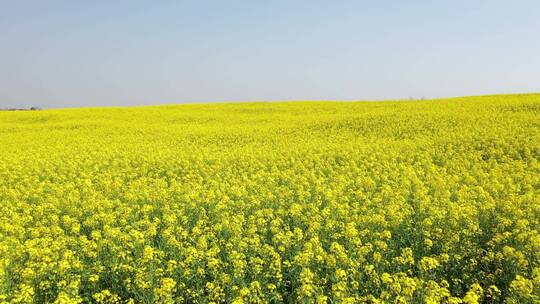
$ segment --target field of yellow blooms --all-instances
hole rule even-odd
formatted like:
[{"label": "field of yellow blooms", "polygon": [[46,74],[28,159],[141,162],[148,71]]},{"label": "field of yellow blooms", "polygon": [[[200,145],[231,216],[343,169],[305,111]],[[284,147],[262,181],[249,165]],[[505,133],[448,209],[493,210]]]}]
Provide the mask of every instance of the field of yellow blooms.
[{"label": "field of yellow blooms", "polygon": [[123,108],[98,108],[11,112],[0,112],[0,303],[540,303],[540,94],[531,94],[398,102],[321,102],[206,104]]}]

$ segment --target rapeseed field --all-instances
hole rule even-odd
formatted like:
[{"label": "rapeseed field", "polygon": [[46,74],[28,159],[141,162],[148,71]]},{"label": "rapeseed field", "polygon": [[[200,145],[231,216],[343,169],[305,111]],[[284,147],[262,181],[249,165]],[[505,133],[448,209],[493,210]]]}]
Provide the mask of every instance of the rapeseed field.
[{"label": "rapeseed field", "polygon": [[203,104],[123,108],[91,108],[16,112],[0,112],[0,303],[540,303],[540,93],[397,102],[326,102]]}]

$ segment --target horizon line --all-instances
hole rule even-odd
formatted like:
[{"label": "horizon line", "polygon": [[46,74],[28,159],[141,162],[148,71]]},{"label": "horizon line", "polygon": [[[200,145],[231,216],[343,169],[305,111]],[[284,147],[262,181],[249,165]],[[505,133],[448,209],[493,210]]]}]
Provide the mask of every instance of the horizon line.
[{"label": "horizon line", "polygon": [[393,99],[304,99],[279,99],[243,100],[203,101],[193,101],[180,103],[174,102],[166,102],[155,104],[123,105],[84,106],[46,107],[36,105],[25,108],[17,108],[13,107],[7,108],[0,108],[0,111],[32,111],[55,110],[106,108],[129,108],[152,107],[168,106],[199,105],[226,104],[237,104],[260,103],[290,103],[313,102],[340,102],[344,103],[355,102],[406,102],[429,101],[445,100],[472,97],[486,97],[539,95],[540,91],[535,92],[517,93],[500,93],[490,94],[468,95],[429,98],[425,97],[413,97]]}]

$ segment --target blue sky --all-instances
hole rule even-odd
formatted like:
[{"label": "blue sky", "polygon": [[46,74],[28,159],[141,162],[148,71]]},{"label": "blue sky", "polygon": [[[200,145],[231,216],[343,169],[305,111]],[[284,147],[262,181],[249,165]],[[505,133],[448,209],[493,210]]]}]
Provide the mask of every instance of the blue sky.
[{"label": "blue sky", "polygon": [[540,92],[540,1],[318,1],[8,1],[0,1],[0,107],[48,107],[105,106],[224,101],[313,100],[358,100],[420,98],[520,92]]}]

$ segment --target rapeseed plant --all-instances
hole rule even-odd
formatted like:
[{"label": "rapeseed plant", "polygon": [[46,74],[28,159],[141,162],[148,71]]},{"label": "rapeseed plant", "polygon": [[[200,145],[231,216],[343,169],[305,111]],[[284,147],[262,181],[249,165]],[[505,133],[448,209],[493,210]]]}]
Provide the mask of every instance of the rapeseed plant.
[{"label": "rapeseed plant", "polygon": [[348,103],[315,102],[227,104],[0,112],[0,303],[540,303],[540,94],[474,97],[412,102]]}]

